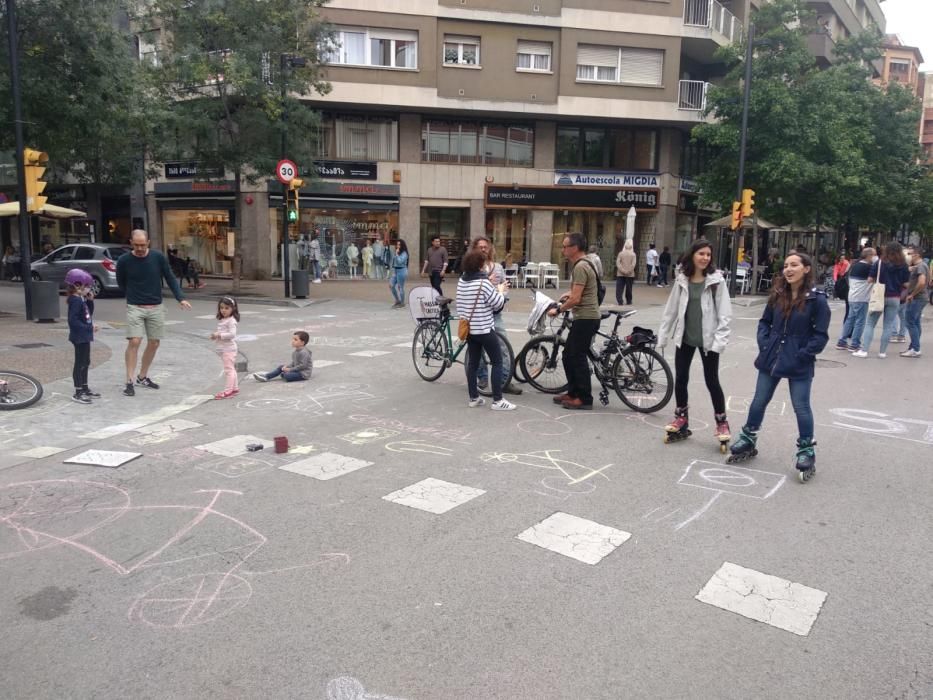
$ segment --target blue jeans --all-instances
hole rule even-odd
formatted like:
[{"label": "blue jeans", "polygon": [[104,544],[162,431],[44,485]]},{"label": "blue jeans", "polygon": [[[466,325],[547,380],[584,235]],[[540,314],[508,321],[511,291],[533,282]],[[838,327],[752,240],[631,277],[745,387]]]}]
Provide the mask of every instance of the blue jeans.
[{"label": "blue jeans", "polygon": [[906,323],[910,338],[909,349],[920,352],[920,341],[922,329],[921,324],[921,318],[923,310],[928,302],[925,296],[921,294],[913,300],[902,306],[907,306],[906,317]]},{"label": "blue jeans", "polygon": [[280,376],[283,376],[286,382],[301,381],[305,379],[300,372],[291,370],[289,371],[283,371],[283,365],[279,365],[278,367],[266,373],[266,377],[270,379],[274,379]]},{"label": "blue jeans", "polygon": [[397,303],[401,304],[405,304],[405,283],[409,271],[405,268],[393,268],[391,272],[390,280],[390,289],[394,298]]},{"label": "blue jeans", "polygon": [[875,326],[883,314],[883,327],[879,353],[885,353],[898,320],[900,301],[899,297],[886,297],[883,312],[869,313],[860,344],[860,348],[867,353],[873,339]]},{"label": "blue jeans", "polygon": [[[790,396],[797,421],[799,438],[812,438],[814,434],[814,422],[812,410],[810,404],[810,395],[812,383],[812,377],[798,379],[788,379]],[[764,372],[759,371],[754,397],[748,413],[747,426],[752,430],[757,431],[762,425],[766,409],[781,379]]]},{"label": "blue jeans", "polygon": [[844,323],[838,344],[848,343],[851,347],[859,347],[866,320],[868,305],[868,301],[863,302],[851,302],[849,305],[849,313]]},{"label": "blue jeans", "polygon": [[313,271],[313,279],[317,280],[321,280],[321,270],[320,261],[315,259],[310,261],[310,265]]},{"label": "blue jeans", "polygon": [[906,335],[907,331],[906,313],[907,311],[907,304],[901,304],[898,310],[898,323],[894,335],[902,337]]}]

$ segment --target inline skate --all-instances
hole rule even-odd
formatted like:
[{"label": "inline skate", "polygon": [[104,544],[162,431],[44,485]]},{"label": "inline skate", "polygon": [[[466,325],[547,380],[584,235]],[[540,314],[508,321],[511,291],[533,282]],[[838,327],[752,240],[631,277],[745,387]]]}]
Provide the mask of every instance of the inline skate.
[{"label": "inline skate", "polygon": [[800,482],[805,483],[811,479],[815,474],[815,453],[814,448],[817,443],[813,438],[799,438],[797,441],[796,464],[795,464]]},{"label": "inline skate", "polygon": [[688,416],[688,406],[675,408],[674,420],[665,427],[666,433],[664,439],[664,443],[671,443],[681,441],[686,439],[692,435],[692,431],[688,428],[689,423]]},{"label": "inline skate", "polygon": [[727,459],[727,463],[731,464],[743,461],[752,458],[758,454],[757,447],[758,432],[749,428],[748,426],[743,426],[738,439],[729,448],[731,453]]},{"label": "inline skate", "polygon": [[731,430],[725,413],[721,414],[716,414],[715,417],[716,425],[714,433],[715,437],[719,440],[720,453],[724,454],[728,451],[729,446],[728,444],[731,439]]}]

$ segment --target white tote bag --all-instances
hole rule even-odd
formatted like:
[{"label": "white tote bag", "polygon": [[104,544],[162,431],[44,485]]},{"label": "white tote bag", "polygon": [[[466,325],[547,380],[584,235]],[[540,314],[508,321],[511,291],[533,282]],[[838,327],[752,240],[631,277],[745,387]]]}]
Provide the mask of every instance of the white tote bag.
[{"label": "white tote bag", "polygon": [[879,258],[878,277],[872,287],[868,307],[868,313],[880,313],[884,311],[885,297],[885,284],[880,282],[881,270],[881,262]]}]

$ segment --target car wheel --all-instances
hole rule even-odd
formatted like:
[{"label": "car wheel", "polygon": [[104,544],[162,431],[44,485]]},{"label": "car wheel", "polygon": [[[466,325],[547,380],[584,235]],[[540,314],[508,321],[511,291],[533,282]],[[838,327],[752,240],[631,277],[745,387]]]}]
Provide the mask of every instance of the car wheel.
[{"label": "car wheel", "polygon": [[91,290],[95,298],[101,296],[104,289],[102,283],[98,277],[94,276],[92,279],[93,281],[91,286]]}]

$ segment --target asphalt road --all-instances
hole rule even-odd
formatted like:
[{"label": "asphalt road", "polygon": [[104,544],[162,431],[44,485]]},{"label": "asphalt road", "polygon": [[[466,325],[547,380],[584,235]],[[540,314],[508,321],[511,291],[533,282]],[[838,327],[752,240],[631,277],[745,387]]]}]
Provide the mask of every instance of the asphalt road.
[{"label": "asphalt road", "polygon": [[[468,408],[462,367],[456,365],[433,384],[418,379],[411,363],[411,317],[382,303],[339,299],[302,308],[245,305],[239,333],[252,372],[288,360],[290,332],[301,327],[311,333],[315,368],[311,382],[261,384],[243,375],[237,399],[210,400],[222,387],[219,362],[211,351],[213,302],[199,302],[187,313],[170,304],[171,325],[152,374],[164,387],[121,397],[122,301],[100,300],[96,318],[111,323],[98,338],[114,355],[90,373],[103,398],[91,407],[70,403],[68,381],[53,382],[36,408],[0,415],[0,657],[4,698],[515,698],[921,698],[933,696],[933,529],[930,516],[931,368],[929,359],[856,360],[829,347],[814,383],[818,472],[810,484],[798,484],[792,468],[796,427],[786,386],[780,387],[766,418],[757,459],[727,469],[712,436],[712,411],[697,361],[691,383],[692,439],[666,446],[661,437],[674,405],[657,414],[634,414],[615,398],[592,412],[567,412],[527,387],[514,414]],[[754,335],[759,308],[738,308],[722,373],[733,430],[738,431],[754,386]],[[140,454],[118,468],[63,463],[88,449]],[[516,349],[526,340],[524,313],[509,313],[505,321]],[[656,329],[661,308],[648,305],[633,321]],[[292,451],[276,455],[274,437],[287,436]],[[9,311],[17,299],[1,291],[0,309]],[[246,453],[244,444],[257,441],[266,448]]]}]

